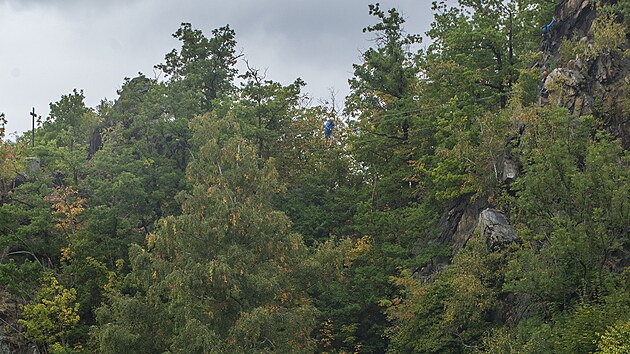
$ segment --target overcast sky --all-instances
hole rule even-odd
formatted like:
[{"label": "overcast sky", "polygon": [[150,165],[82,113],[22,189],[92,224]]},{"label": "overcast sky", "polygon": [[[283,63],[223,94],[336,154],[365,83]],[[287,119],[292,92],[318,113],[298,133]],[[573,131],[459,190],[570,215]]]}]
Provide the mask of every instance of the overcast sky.
[{"label": "overcast sky", "polygon": [[[377,21],[368,14],[368,1],[352,0],[127,0],[0,0],[0,112],[4,112],[8,120],[7,132],[24,132],[32,127],[29,113],[33,106],[37,113],[45,117],[49,111],[49,104],[75,89],[84,90],[87,105],[93,107],[103,99],[115,100],[125,77],[135,77],[140,71],[149,77],[155,77],[153,66],[162,62],[165,54],[180,45],[171,35],[179,28],[181,22],[189,22],[210,38],[212,29],[229,24],[236,32],[237,46],[251,66],[267,71],[267,78],[287,84],[300,77],[307,83],[305,90],[316,99],[326,97],[331,88],[338,92],[338,101],[348,93],[347,81],[351,76],[353,63],[360,63],[360,52],[371,46],[370,35],[362,32],[363,28]],[[379,0],[382,9],[395,7],[405,15],[407,32],[424,34],[432,22],[431,0]]]}]

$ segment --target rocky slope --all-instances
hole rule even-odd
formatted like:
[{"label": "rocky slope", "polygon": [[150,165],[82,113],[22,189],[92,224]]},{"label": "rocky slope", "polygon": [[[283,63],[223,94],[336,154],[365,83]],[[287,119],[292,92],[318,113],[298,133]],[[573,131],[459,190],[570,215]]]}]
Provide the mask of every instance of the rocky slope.
[{"label": "rocky slope", "polygon": [[[625,19],[617,17],[602,22],[601,12],[604,6],[617,4],[617,0],[564,0],[555,10],[555,22],[548,33],[543,33],[541,40],[542,59],[533,66],[540,69],[542,79],[539,103],[543,105],[552,104],[567,108],[574,116],[592,115],[601,122],[604,128],[615,137],[621,139],[624,148],[630,150],[630,35],[621,24]],[[515,232],[500,211],[488,209],[489,203],[479,200],[472,202],[466,197],[460,197],[449,205],[439,221],[440,235],[434,242],[441,245],[451,244],[453,254],[463,247],[478,227],[490,247],[516,240]],[[430,264],[417,271],[416,275],[429,281],[450,262],[450,257],[436,257]],[[506,156],[502,173],[506,182],[518,177],[518,165]],[[622,29],[621,36],[617,31]]]},{"label": "rocky slope", "polygon": [[610,23],[599,18],[604,5],[616,4],[616,0],[599,1],[585,0],[566,0],[557,7],[555,12],[556,24],[552,27],[548,37],[544,39],[541,48],[545,50],[541,66],[551,71],[545,81],[541,99],[542,103],[555,104],[566,107],[576,115],[592,115],[602,121],[608,131],[616,137],[620,138],[625,149],[630,149],[630,73],[630,58],[629,53],[630,33],[617,33],[622,27],[620,23],[623,19],[614,17]]}]

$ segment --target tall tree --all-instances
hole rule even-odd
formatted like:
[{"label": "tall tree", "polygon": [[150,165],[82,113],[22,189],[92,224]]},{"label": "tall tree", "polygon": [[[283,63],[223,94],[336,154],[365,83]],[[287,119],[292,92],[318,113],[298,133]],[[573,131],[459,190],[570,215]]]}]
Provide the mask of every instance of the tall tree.
[{"label": "tall tree", "polygon": [[37,156],[41,159],[42,165],[52,172],[61,173],[68,183],[78,185],[80,177],[85,171],[83,170],[84,164],[88,157],[90,142],[100,123],[100,119],[95,112],[86,106],[84,93],[75,89],[71,94],[63,95],[59,101],[50,104],[50,116],[44,121],[40,137],[41,141],[35,147]]},{"label": "tall tree", "polygon": [[[290,232],[288,218],[271,207],[270,200],[279,187],[275,170],[269,163],[259,168],[255,148],[242,137],[239,125],[232,115],[221,118],[208,114],[195,119],[191,124],[196,155],[188,169],[188,176],[193,187],[191,192],[179,195],[183,210],[182,216],[161,219],[159,230],[147,236],[147,247],[134,246],[131,251],[132,271],[128,278],[128,284],[136,295],[120,293],[112,295],[110,304],[100,309],[101,327],[96,333],[102,352],[136,351],[151,352],[242,352],[255,351],[308,352],[312,347],[310,332],[314,325],[315,310],[302,289],[295,286],[294,273],[304,251],[300,237]],[[155,332],[161,333],[160,340],[154,340]],[[137,326],[138,321],[145,322],[143,326]]]},{"label": "tall tree", "polygon": [[430,126],[418,112],[422,105],[417,99],[420,72],[411,48],[421,40],[418,36],[405,34],[403,26],[405,20],[397,9],[383,11],[377,3],[368,7],[370,13],[378,22],[363,29],[375,37],[376,46],[363,53],[363,62],[354,66],[354,77],[349,80],[351,92],[346,99],[346,113],[354,117],[351,124],[353,132],[350,137],[349,150],[356,161],[355,172],[358,176],[360,195],[347,195],[354,198],[352,226],[353,236],[365,237],[366,248],[346,272],[348,278],[321,291],[321,309],[329,315],[334,342],[331,346],[339,350],[359,350],[371,353],[385,351],[389,343],[385,335],[388,324],[381,302],[396,296],[398,287],[389,280],[403,267],[409,267],[413,261],[412,249],[416,240],[428,237],[431,229],[416,227],[433,221],[434,213],[429,204],[421,205],[416,189],[417,183],[409,178],[413,175],[412,159],[431,145],[430,139],[420,139],[421,134],[431,137],[430,131],[425,134],[425,126]]},{"label": "tall tree", "polygon": [[170,78],[169,93],[171,100],[170,109],[175,118],[185,118],[190,119],[195,114],[199,114],[212,109],[212,101],[222,93],[230,91],[233,86],[232,81],[237,72],[234,66],[237,61],[235,33],[228,25],[212,30],[212,38],[208,39],[203,34],[201,30],[194,29],[190,23],[183,23],[173,36],[182,42],[181,51],[175,49],[165,56],[165,63],[156,65],[156,68],[161,70]]},{"label": "tall tree", "polygon": [[[455,4],[445,1],[433,1],[433,9],[436,13],[435,20],[427,33],[433,40],[427,51],[426,73],[433,86],[442,91],[441,96],[473,100],[490,96],[498,98],[501,107],[505,109],[511,91],[519,76],[519,69],[529,64],[522,61],[533,51],[538,51],[540,39],[540,27],[543,22],[551,20],[554,2],[545,0],[512,0],[508,1],[494,0],[485,1],[469,0],[460,0]],[[493,104],[492,100],[486,100],[485,104]]]},{"label": "tall tree", "polygon": [[300,113],[304,110],[306,100],[300,89],[306,84],[298,78],[291,84],[286,86],[268,79],[258,70],[248,66],[248,71],[239,77],[245,81],[239,90],[235,108],[235,112],[242,122],[245,137],[257,145],[257,155],[261,160],[265,160],[272,156],[279,156],[273,151],[285,148],[280,140],[290,131],[292,126],[299,117]]},{"label": "tall tree", "polygon": [[413,60],[413,56],[409,49],[411,45],[420,42],[420,37],[416,35],[409,35],[404,33],[403,25],[405,21],[401,14],[393,7],[386,13],[377,4],[369,6],[370,15],[377,17],[381,21],[374,25],[364,28],[363,32],[373,33],[375,37],[376,48],[370,48],[362,54],[363,63],[354,65],[354,77],[349,80],[351,92],[346,101],[346,112],[360,119],[362,133],[403,141],[408,140],[411,123],[407,114],[402,114],[398,117],[389,119],[383,118],[383,114],[409,109],[417,80],[418,70]]}]

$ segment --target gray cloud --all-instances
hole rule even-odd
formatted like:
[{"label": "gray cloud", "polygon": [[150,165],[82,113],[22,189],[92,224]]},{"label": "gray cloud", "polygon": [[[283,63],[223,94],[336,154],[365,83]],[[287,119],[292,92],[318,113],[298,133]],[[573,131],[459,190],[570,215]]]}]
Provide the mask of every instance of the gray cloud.
[{"label": "gray cloud", "polygon": [[[212,29],[228,24],[236,31],[238,46],[252,66],[267,70],[267,78],[288,83],[301,76],[307,83],[307,91],[318,97],[328,96],[328,88],[335,87],[343,97],[347,92],[347,80],[351,75],[353,63],[359,63],[359,53],[371,45],[368,34],[363,33],[361,29],[377,21],[369,16],[367,2],[356,0],[325,0],[317,1],[295,0],[244,0],[222,1],[184,0],[179,1],[133,0],[88,1],[74,0],[0,0],[0,46],[5,54],[0,59],[0,112],[5,112],[9,121],[8,131],[30,129],[28,113],[33,106],[43,114],[48,114],[48,103],[56,101],[74,88],[85,89],[88,104],[94,106],[103,98],[114,99],[124,77],[133,77],[140,71],[152,77],[153,66],[163,60],[164,54],[180,45],[171,35],[182,22],[190,22],[209,36]],[[429,0],[380,0],[382,8],[397,7],[406,15],[408,32],[421,33],[427,31],[431,18]]]}]

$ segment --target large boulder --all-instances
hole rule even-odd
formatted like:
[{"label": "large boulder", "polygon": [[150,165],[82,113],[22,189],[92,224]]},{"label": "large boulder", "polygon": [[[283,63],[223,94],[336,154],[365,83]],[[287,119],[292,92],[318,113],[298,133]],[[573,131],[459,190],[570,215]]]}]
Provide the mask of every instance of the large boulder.
[{"label": "large boulder", "polygon": [[470,195],[465,195],[457,198],[451,201],[438,222],[437,228],[441,231],[437,238],[429,241],[420,241],[414,248],[414,254],[418,255],[423,248],[433,246],[444,246],[449,245],[451,248],[451,256],[438,255],[431,258],[428,262],[418,269],[414,270],[414,276],[425,282],[432,282],[445,267],[450,263],[452,256],[465,246],[468,240],[471,238],[478,223],[478,218],[480,211],[488,205],[486,199],[481,199],[471,200]]},{"label": "large boulder", "polygon": [[510,225],[503,213],[491,208],[487,208],[480,213],[478,224],[480,231],[485,239],[489,249],[493,249],[509,243],[511,243],[517,240],[517,236],[516,229]]},{"label": "large boulder", "polygon": [[480,210],[487,207],[487,202],[483,199],[471,200],[470,195],[465,195],[451,201],[447,209],[442,215],[438,223],[438,228],[441,232],[437,239],[430,244],[437,244],[441,245],[452,244],[452,253],[453,255],[463,248],[474,232],[477,225],[477,221]]},{"label": "large boulder", "polygon": [[572,112],[580,112],[584,109],[585,101],[583,94],[583,89],[586,84],[586,78],[577,70],[573,70],[566,68],[556,68],[549,74],[544,83],[542,95],[544,103],[552,103],[558,106],[566,107]]}]

